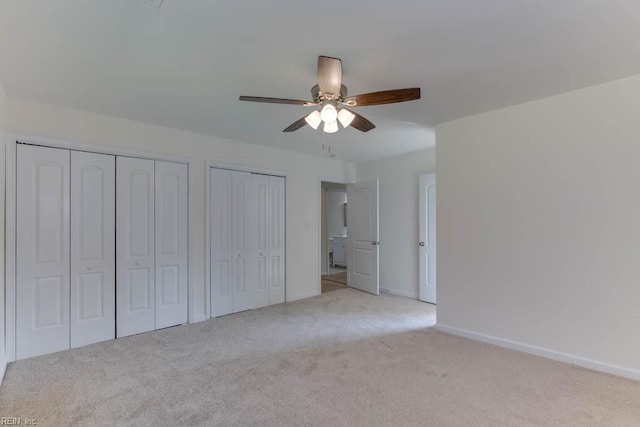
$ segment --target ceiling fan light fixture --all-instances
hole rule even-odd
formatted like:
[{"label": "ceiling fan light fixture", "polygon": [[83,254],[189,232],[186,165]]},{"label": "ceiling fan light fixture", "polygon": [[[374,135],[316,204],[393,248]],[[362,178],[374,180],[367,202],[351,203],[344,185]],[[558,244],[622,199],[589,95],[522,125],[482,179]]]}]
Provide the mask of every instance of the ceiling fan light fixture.
[{"label": "ceiling fan light fixture", "polygon": [[338,114],[335,106],[331,104],[325,104],[321,110],[320,114],[322,119],[326,124],[331,123],[336,121]]},{"label": "ceiling fan light fixture", "polygon": [[342,125],[345,128],[349,126],[355,117],[355,115],[351,112],[345,109],[341,109],[338,113],[337,117],[339,121]]},{"label": "ceiling fan light fixture", "polygon": [[323,129],[323,131],[326,133],[333,133],[337,132],[339,128],[338,127],[337,121],[333,120],[335,121],[327,122],[326,120]]},{"label": "ceiling fan light fixture", "polygon": [[315,110],[304,118],[307,124],[315,130],[317,129],[322,121],[321,115],[319,111]]}]

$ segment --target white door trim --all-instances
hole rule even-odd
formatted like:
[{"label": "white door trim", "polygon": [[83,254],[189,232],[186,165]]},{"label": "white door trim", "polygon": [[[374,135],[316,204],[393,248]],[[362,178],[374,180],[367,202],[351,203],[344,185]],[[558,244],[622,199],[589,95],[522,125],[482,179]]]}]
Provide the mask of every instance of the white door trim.
[{"label": "white door trim", "polygon": [[288,239],[288,234],[289,202],[289,186],[287,182],[287,173],[281,171],[258,168],[243,165],[207,160],[206,159],[205,164],[205,252],[204,260],[205,270],[205,297],[204,306],[205,319],[211,318],[211,267],[210,263],[211,257],[211,244],[209,236],[211,235],[211,211],[210,207],[211,199],[211,169],[213,168],[275,176],[277,176],[285,178],[285,277],[285,301],[289,301],[286,294],[287,290],[287,273]]},{"label": "white door trim", "polygon": [[193,205],[195,198],[193,192],[195,180],[193,164],[197,161],[191,159],[123,148],[60,140],[39,136],[11,133],[7,133],[6,146],[6,176],[5,209],[6,213],[5,256],[5,342],[6,362],[11,362],[16,360],[16,236],[16,162],[17,144],[20,143],[103,154],[107,154],[183,163],[188,165],[188,236],[189,244],[188,298],[189,324],[202,321],[209,317],[196,316],[194,308],[195,283],[192,281],[194,264],[193,249],[191,243],[195,231],[194,210]]},{"label": "white door trim", "polygon": [[351,184],[353,181],[343,178],[320,176],[318,178],[316,201],[317,199],[318,206],[318,245],[319,243],[318,252],[318,270],[316,275],[318,279],[317,290],[317,295],[322,294],[322,283],[321,281],[322,269],[322,205],[321,201],[322,195],[322,184],[323,182],[339,184]]}]

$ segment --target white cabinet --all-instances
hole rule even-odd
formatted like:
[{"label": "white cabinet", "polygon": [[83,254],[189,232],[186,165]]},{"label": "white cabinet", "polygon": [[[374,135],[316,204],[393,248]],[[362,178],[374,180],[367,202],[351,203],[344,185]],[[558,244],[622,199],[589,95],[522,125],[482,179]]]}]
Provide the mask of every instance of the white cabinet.
[{"label": "white cabinet", "polygon": [[284,302],[285,294],[285,219],[284,215],[285,203],[285,185],[284,178],[253,173],[212,168],[210,178],[210,223],[211,227],[210,244],[211,249],[210,270],[211,294],[211,316],[213,317]]},{"label": "white cabinet", "polygon": [[333,259],[333,263],[335,266],[346,267],[346,237],[340,236],[334,236],[332,241]]}]

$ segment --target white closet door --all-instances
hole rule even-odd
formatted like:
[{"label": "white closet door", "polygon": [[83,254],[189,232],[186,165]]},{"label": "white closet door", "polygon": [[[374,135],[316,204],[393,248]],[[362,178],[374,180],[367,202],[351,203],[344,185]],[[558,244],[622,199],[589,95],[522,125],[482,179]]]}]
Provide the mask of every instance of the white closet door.
[{"label": "white closet door", "polygon": [[116,237],[117,245],[117,336],[121,337],[148,331],[155,330],[155,281],[154,206],[155,181],[154,176],[154,160],[123,157],[117,157]]},{"label": "white closet door", "polygon": [[22,145],[17,146],[17,214],[16,267],[17,271],[16,358],[20,359],[68,349],[70,345],[69,300],[70,267],[69,252],[70,151],[66,150]]},{"label": "white closet door", "polygon": [[155,260],[156,294],[156,329],[187,323],[188,249],[188,204],[187,200],[188,190],[188,168],[186,164],[156,161],[155,168],[156,202],[155,210],[156,216],[155,230],[156,256]]},{"label": "white closet door", "polygon": [[210,219],[211,231],[210,240],[211,250],[210,271],[211,293],[211,317],[222,316],[233,312],[232,298],[233,292],[231,259],[233,255],[231,244],[231,210],[232,198],[231,171],[212,168],[210,179]]},{"label": "white closet door", "polygon": [[268,179],[268,207],[267,211],[268,231],[268,252],[269,260],[268,264],[269,304],[277,304],[285,302],[285,177],[270,176]]},{"label": "white closet door", "polygon": [[248,243],[252,237],[248,231],[248,225],[251,220],[250,215],[255,212],[251,205],[251,173],[232,171],[232,197],[231,216],[232,230],[231,234],[232,244],[232,269],[233,293],[233,313],[254,308],[254,283],[251,279],[251,270],[249,263]]},{"label": "white closet door", "polygon": [[71,348],[115,338],[115,163],[115,156],[73,151],[71,155]]},{"label": "white closet door", "polygon": [[250,226],[247,233],[251,237],[250,266],[253,270],[254,303],[253,308],[263,307],[269,305],[269,279],[268,268],[269,246],[269,223],[268,214],[269,192],[269,176],[257,174],[251,174],[252,192],[252,198],[250,212]]}]

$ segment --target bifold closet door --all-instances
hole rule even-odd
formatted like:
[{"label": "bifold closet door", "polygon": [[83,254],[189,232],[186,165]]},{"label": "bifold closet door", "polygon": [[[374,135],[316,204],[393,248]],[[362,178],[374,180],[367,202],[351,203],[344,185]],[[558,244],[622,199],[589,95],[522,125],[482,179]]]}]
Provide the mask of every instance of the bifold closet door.
[{"label": "bifold closet door", "polygon": [[255,280],[252,276],[252,269],[250,265],[250,239],[254,238],[250,229],[251,215],[255,213],[251,200],[251,173],[236,171],[232,171],[231,218],[232,273],[233,293],[232,297],[233,313],[254,308],[255,304]]},{"label": "bifold closet door", "polygon": [[66,150],[23,145],[17,145],[17,166],[16,271],[17,275],[16,286],[16,358],[21,359],[67,349],[70,345],[69,301],[70,265],[69,237],[70,209],[70,151]]},{"label": "bifold closet door", "polygon": [[210,241],[211,249],[210,258],[211,308],[211,317],[222,316],[233,312],[232,254],[231,235],[231,214],[232,194],[231,171],[212,168],[210,178]]},{"label": "bifold closet door", "polygon": [[269,176],[268,183],[267,238],[268,267],[269,301],[270,305],[282,303],[285,301],[285,177]]},{"label": "bifold closet door", "polygon": [[71,325],[71,347],[77,347],[115,338],[115,186],[115,157],[110,155],[71,151]]},{"label": "bifold closet door", "polygon": [[252,192],[252,202],[250,222],[251,248],[251,266],[254,271],[255,283],[254,308],[263,307],[269,305],[269,273],[268,269],[269,251],[269,221],[270,217],[269,212],[269,176],[258,174],[251,174]]},{"label": "bifold closet door", "polygon": [[116,246],[117,269],[116,273],[117,283],[117,336],[121,337],[154,330],[155,326],[155,212],[155,193],[154,160],[124,157],[117,157],[116,164]]},{"label": "bifold closet door", "polygon": [[156,329],[178,325],[187,322],[188,318],[187,294],[188,278],[188,229],[187,225],[188,205],[187,199],[188,191],[188,168],[186,164],[156,161],[155,166],[155,178],[156,196],[155,213],[156,221],[155,225],[156,263],[155,267],[156,287]]}]

